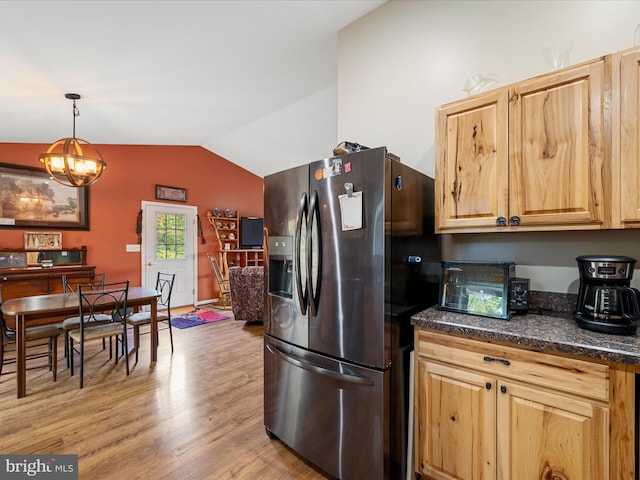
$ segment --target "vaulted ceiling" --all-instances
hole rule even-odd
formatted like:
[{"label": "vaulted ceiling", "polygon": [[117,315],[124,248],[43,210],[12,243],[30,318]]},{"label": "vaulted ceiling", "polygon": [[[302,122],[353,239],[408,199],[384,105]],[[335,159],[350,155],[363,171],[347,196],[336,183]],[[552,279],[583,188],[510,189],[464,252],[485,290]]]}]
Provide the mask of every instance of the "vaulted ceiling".
[{"label": "vaulted ceiling", "polygon": [[83,95],[77,104],[81,114],[76,120],[76,136],[97,144],[201,145],[261,177],[291,163],[316,160],[299,156],[306,150],[330,155],[335,133],[336,44],[338,30],[383,4],[387,0],[351,0],[69,1],[0,1],[0,142],[49,143],[72,134],[72,103],[63,96],[71,92]]}]

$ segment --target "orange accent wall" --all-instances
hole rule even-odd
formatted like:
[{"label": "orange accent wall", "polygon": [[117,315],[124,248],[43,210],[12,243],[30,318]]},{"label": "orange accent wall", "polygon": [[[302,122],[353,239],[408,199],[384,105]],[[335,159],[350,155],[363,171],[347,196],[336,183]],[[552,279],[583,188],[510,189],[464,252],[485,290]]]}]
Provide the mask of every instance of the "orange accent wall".
[{"label": "orange accent wall", "polygon": [[[135,285],[141,285],[141,252],[126,252],[126,244],[137,244],[136,221],[142,201],[155,201],[155,184],[187,188],[187,205],[197,206],[206,243],[198,242],[198,301],[217,298],[218,291],[205,253],[218,249],[215,235],[206,218],[206,213],[216,207],[235,210],[242,216],[263,216],[263,179],[200,146],[97,145],[107,164],[107,169],[97,183],[89,187],[89,227],[88,231],[62,230],[63,247],[70,248],[86,245],[88,250],[88,263],[97,267],[97,271],[104,271],[111,280],[128,279]],[[49,144],[0,143],[0,163],[41,167],[37,156],[48,148]],[[22,248],[24,244],[24,229],[4,228],[0,229],[0,248]]]}]

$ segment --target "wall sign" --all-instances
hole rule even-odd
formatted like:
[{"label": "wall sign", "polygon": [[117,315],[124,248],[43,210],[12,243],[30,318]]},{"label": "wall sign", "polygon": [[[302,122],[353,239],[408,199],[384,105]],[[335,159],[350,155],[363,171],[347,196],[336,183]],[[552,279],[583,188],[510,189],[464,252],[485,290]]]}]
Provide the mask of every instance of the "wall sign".
[{"label": "wall sign", "polygon": [[155,198],[161,200],[166,200],[183,202],[187,202],[187,190],[182,188],[173,187],[161,185],[155,185],[156,191]]}]

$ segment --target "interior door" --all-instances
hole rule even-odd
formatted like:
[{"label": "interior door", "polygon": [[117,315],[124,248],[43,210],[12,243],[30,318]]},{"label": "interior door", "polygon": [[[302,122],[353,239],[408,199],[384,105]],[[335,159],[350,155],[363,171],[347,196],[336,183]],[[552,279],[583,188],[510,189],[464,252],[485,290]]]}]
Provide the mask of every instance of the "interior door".
[{"label": "interior door", "polygon": [[142,202],[143,218],[142,236],[143,240],[142,249],[142,286],[151,288],[155,287],[158,272],[176,274],[171,302],[172,306],[195,305],[196,301],[195,288],[197,275],[196,248],[196,222],[197,208],[193,206],[179,205],[154,202]]}]

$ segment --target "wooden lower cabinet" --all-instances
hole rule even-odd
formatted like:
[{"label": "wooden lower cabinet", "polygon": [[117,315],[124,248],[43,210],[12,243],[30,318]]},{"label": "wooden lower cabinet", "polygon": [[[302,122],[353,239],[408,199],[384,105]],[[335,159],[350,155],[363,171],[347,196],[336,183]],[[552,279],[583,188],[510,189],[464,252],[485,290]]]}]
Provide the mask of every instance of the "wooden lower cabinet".
[{"label": "wooden lower cabinet", "polygon": [[496,479],[496,401],[495,388],[485,387],[494,381],[480,374],[429,361],[419,357],[418,364],[419,386],[417,390],[418,398],[418,440],[417,445],[418,471],[429,478],[444,479]]},{"label": "wooden lower cabinet", "polygon": [[417,367],[416,372],[416,472],[429,479],[573,480],[635,479],[634,438],[634,394],[635,376],[630,368],[617,369],[613,366],[446,335],[416,328]]},{"label": "wooden lower cabinet", "polygon": [[503,479],[598,480],[608,478],[608,454],[609,408],[591,402],[551,393],[515,383],[498,381],[497,402],[497,432],[498,478]]}]

